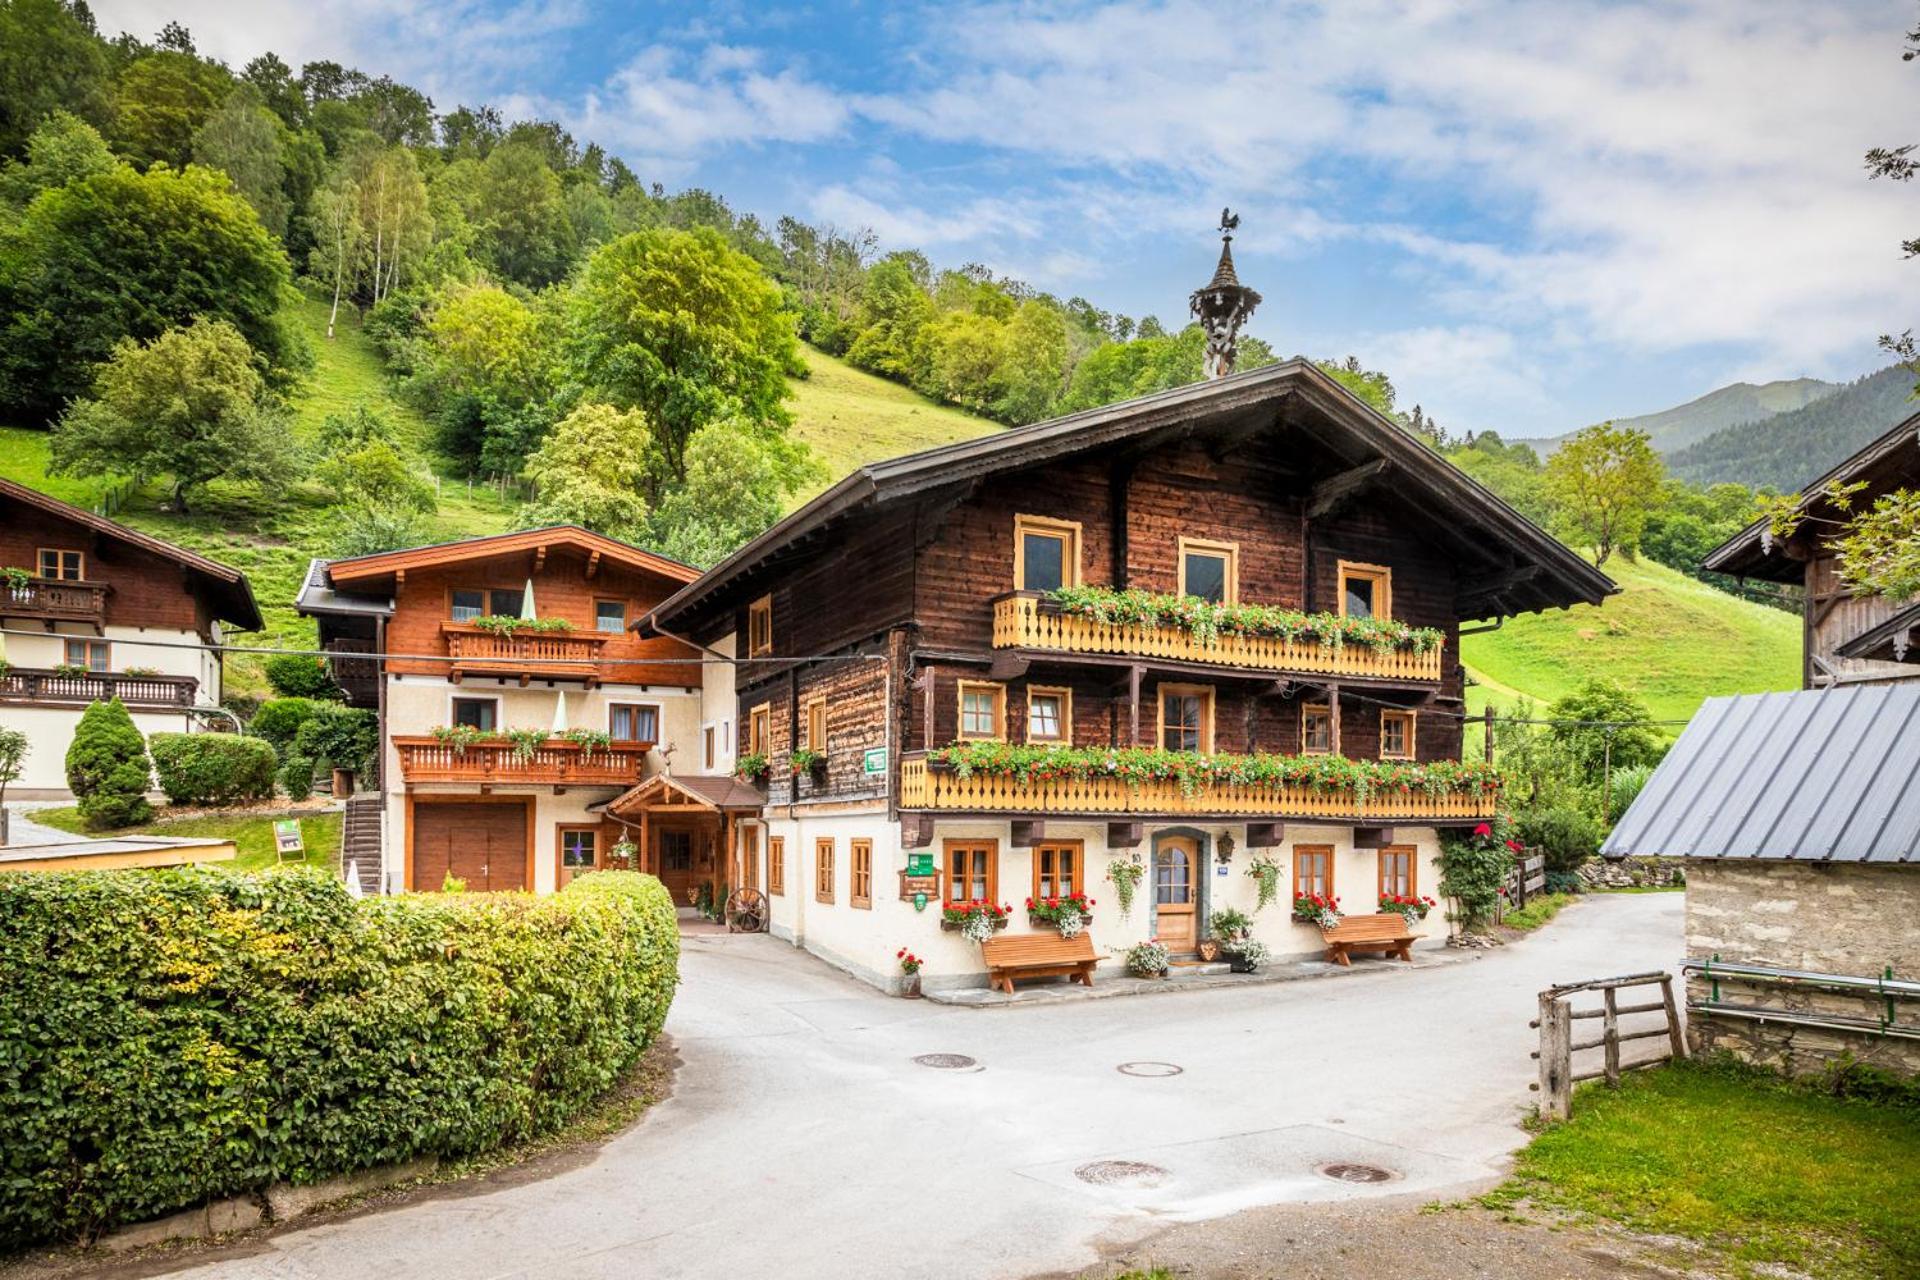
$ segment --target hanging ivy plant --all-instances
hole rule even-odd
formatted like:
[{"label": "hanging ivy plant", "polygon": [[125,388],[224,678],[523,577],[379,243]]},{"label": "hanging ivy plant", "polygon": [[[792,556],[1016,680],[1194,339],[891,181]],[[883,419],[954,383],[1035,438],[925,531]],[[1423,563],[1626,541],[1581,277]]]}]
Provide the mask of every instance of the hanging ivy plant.
[{"label": "hanging ivy plant", "polygon": [[1282,871],[1281,864],[1269,854],[1263,853],[1254,856],[1245,874],[1257,881],[1257,894],[1256,913],[1277,901]]},{"label": "hanging ivy plant", "polygon": [[1124,859],[1115,859],[1109,862],[1107,869],[1107,877],[1114,885],[1118,902],[1123,919],[1129,918],[1136,891],[1144,876],[1145,867],[1138,855],[1134,854]]}]

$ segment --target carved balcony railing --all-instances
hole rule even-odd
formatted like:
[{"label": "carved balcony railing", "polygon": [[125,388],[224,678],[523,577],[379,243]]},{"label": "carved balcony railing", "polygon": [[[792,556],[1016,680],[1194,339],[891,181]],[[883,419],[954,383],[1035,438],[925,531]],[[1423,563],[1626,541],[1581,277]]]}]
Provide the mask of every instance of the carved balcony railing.
[{"label": "carved balcony railing", "polygon": [[1420,653],[1405,649],[1382,651],[1356,644],[1334,647],[1270,637],[1222,634],[1211,644],[1203,643],[1186,629],[1103,622],[1064,612],[1047,600],[1031,595],[1009,595],[994,601],[994,648],[1169,660],[1266,671],[1378,679],[1438,681],[1442,678],[1443,648]]},{"label": "carved balcony railing", "polygon": [[167,675],[142,675],[118,673],[68,674],[52,670],[12,667],[0,676],[0,702],[35,705],[70,706],[117,698],[129,708],[140,710],[184,710],[194,706],[198,682],[194,677]]},{"label": "carved balcony railing", "polygon": [[590,750],[565,739],[550,738],[524,757],[510,741],[487,741],[456,746],[429,736],[396,736],[392,739],[398,752],[402,777],[408,783],[536,784],[595,786],[630,786],[640,781],[646,755],[654,744],[645,742],[622,742]]},{"label": "carved balcony railing", "polygon": [[334,656],[329,659],[329,666],[334,681],[344,693],[349,706],[371,709],[377,706],[380,677],[379,660],[369,657],[357,657],[352,655],[374,653],[373,640],[354,637],[334,637],[325,645]]},{"label": "carved balcony railing", "polygon": [[449,679],[458,684],[466,674],[517,678],[523,686],[534,679],[581,681],[593,686],[601,681],[600,654],[613,635],[595,631],[524,631],[508,635],[463,623],[449,622],[441,624],[448,654],[453,660],[449,665]]},{"label": "carved balcony railing", "polygon": [[1208,784],[1187,795],[1176,781],[1155,781],[1132,784],[1116,777],[1079,780],[1022,781],[1010,775],[976,773],[965,779],[917,754],[902,758],[899,802],[901,809],[1029,815],[1226,815],[1377,822],[1457,821],[1490,818],[1497,812],[1499,794],[1494,787],[1436,793],[1397,788],[1373,790],[1362,800],[1346,789],[1321,790],[1301,785],[1256,786],[1237,784]]},{"label": "carved balcony railing", "polygon": [[33,618],[51,621],[72,621],[104,626],[107,596],[111,589],[107,584],[33,578],[18,586],[0,583],[0,616]]}]

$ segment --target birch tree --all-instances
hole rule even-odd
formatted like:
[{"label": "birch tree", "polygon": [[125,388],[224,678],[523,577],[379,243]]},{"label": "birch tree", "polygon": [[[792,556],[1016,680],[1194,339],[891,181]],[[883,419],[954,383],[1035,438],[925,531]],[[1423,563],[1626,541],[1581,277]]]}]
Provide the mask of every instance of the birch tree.
[{"label": "birch tree", "polygon": [[314,245],[309,257],[309,272],[317,278],[331,281],[333,297],[326,334],[329,340],[333,339],[342,294],[357,271],[363,249],[364,227],[360,219],[361,196],[357,185],[340,169],[313,197],[308,218]]}]

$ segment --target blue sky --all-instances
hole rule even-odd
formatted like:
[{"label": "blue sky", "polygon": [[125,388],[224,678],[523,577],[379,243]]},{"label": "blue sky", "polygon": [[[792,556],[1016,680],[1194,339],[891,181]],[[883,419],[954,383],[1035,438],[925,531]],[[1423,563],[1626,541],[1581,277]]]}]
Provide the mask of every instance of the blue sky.
[{"label": "blue sky", "polygon": [[1217,211],[1230,203],[1245,219],[1234,247],[1242,276],[1267,297],[1250,330],[1286,353],[1360,357],[1449,426],[1531,436],[1669,406],[1736,379],[1857,376],[1880,365],[1874,337],[1920,323],[1920,263],[1902,263],[1898,243],[1920,231],[1920,190],[1867,181],[1859,157],[1870,146],[1920,140],[1920,65],[1899,62],[1900,38],[1920,14],[1912,2],[1349,0],[1319,4],[628,4],[552,0],[93,0],[102,28],[152,33],[170,17],[188,23],[202,50],[238,63],[269,47],[292,63],[326,56],[416,83],[442,107],[481,102],[556,119],[623,156],[646,181],[712,187],[739,209],[876,230],[884,247],[921,247],[940,265],[978,260],[1064,297],[1080,294],[1109,309],[1183,321],[1186,295],[1211,273]]}]

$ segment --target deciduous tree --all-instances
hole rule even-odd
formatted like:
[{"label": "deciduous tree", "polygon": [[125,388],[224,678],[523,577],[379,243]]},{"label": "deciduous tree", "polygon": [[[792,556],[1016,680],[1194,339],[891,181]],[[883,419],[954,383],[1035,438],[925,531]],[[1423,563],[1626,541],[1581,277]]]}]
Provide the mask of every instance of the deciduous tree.
[{"label": "deciduous tree", "polygon": [[72,0],[0,0],[0,155],[16,156],[30,135],[57,109],[72,113],[97,128],[106,128],[113,119],[109,65],[105,43],[97,36],[90,11]]},{"label": "deciduous tree", "polygon": [[783,437],[770,437],[743,424],[720,421],[697,431],[687,447],[685,481],[664,496],[652,522],[652,544],[665,554],[701,568],[710,567],[771,526],[781,515],[787,494],[819,477],[819,468],[803,444]]},{"label": "deciduous tree", "polygon": [[1544,479],[1547,493],[1556,504],[1558,521],[1568,541],[1591,548],[1596,566],[1603,565],[1616,549],[1634,553],[1649,513],[1657,500],[1665,469],[1645,432],[1605,423],[1582,430],[1555,452],[1546,465]]},{"label": "deciduous tree", "polygon": [[276,236],[285,237],[291,205],[285,189],[283,127],[275,114],[266,107],[259,91],[243,81],[194,134],[193,157],[198,163],[226,172],[236,189],[257,212],[262,224]]},{"label": "deciduous tree", "polygon": [[583,404],[559,422],[528,460],[525,475],[536,487],[536,499],[522,507],[517,518],[523,528],[571,523],[608,536],[636,542],[644,536],[649,509],[647,494],[650,464],[657,443],[643,411],[621,410],[604,403]]}]

